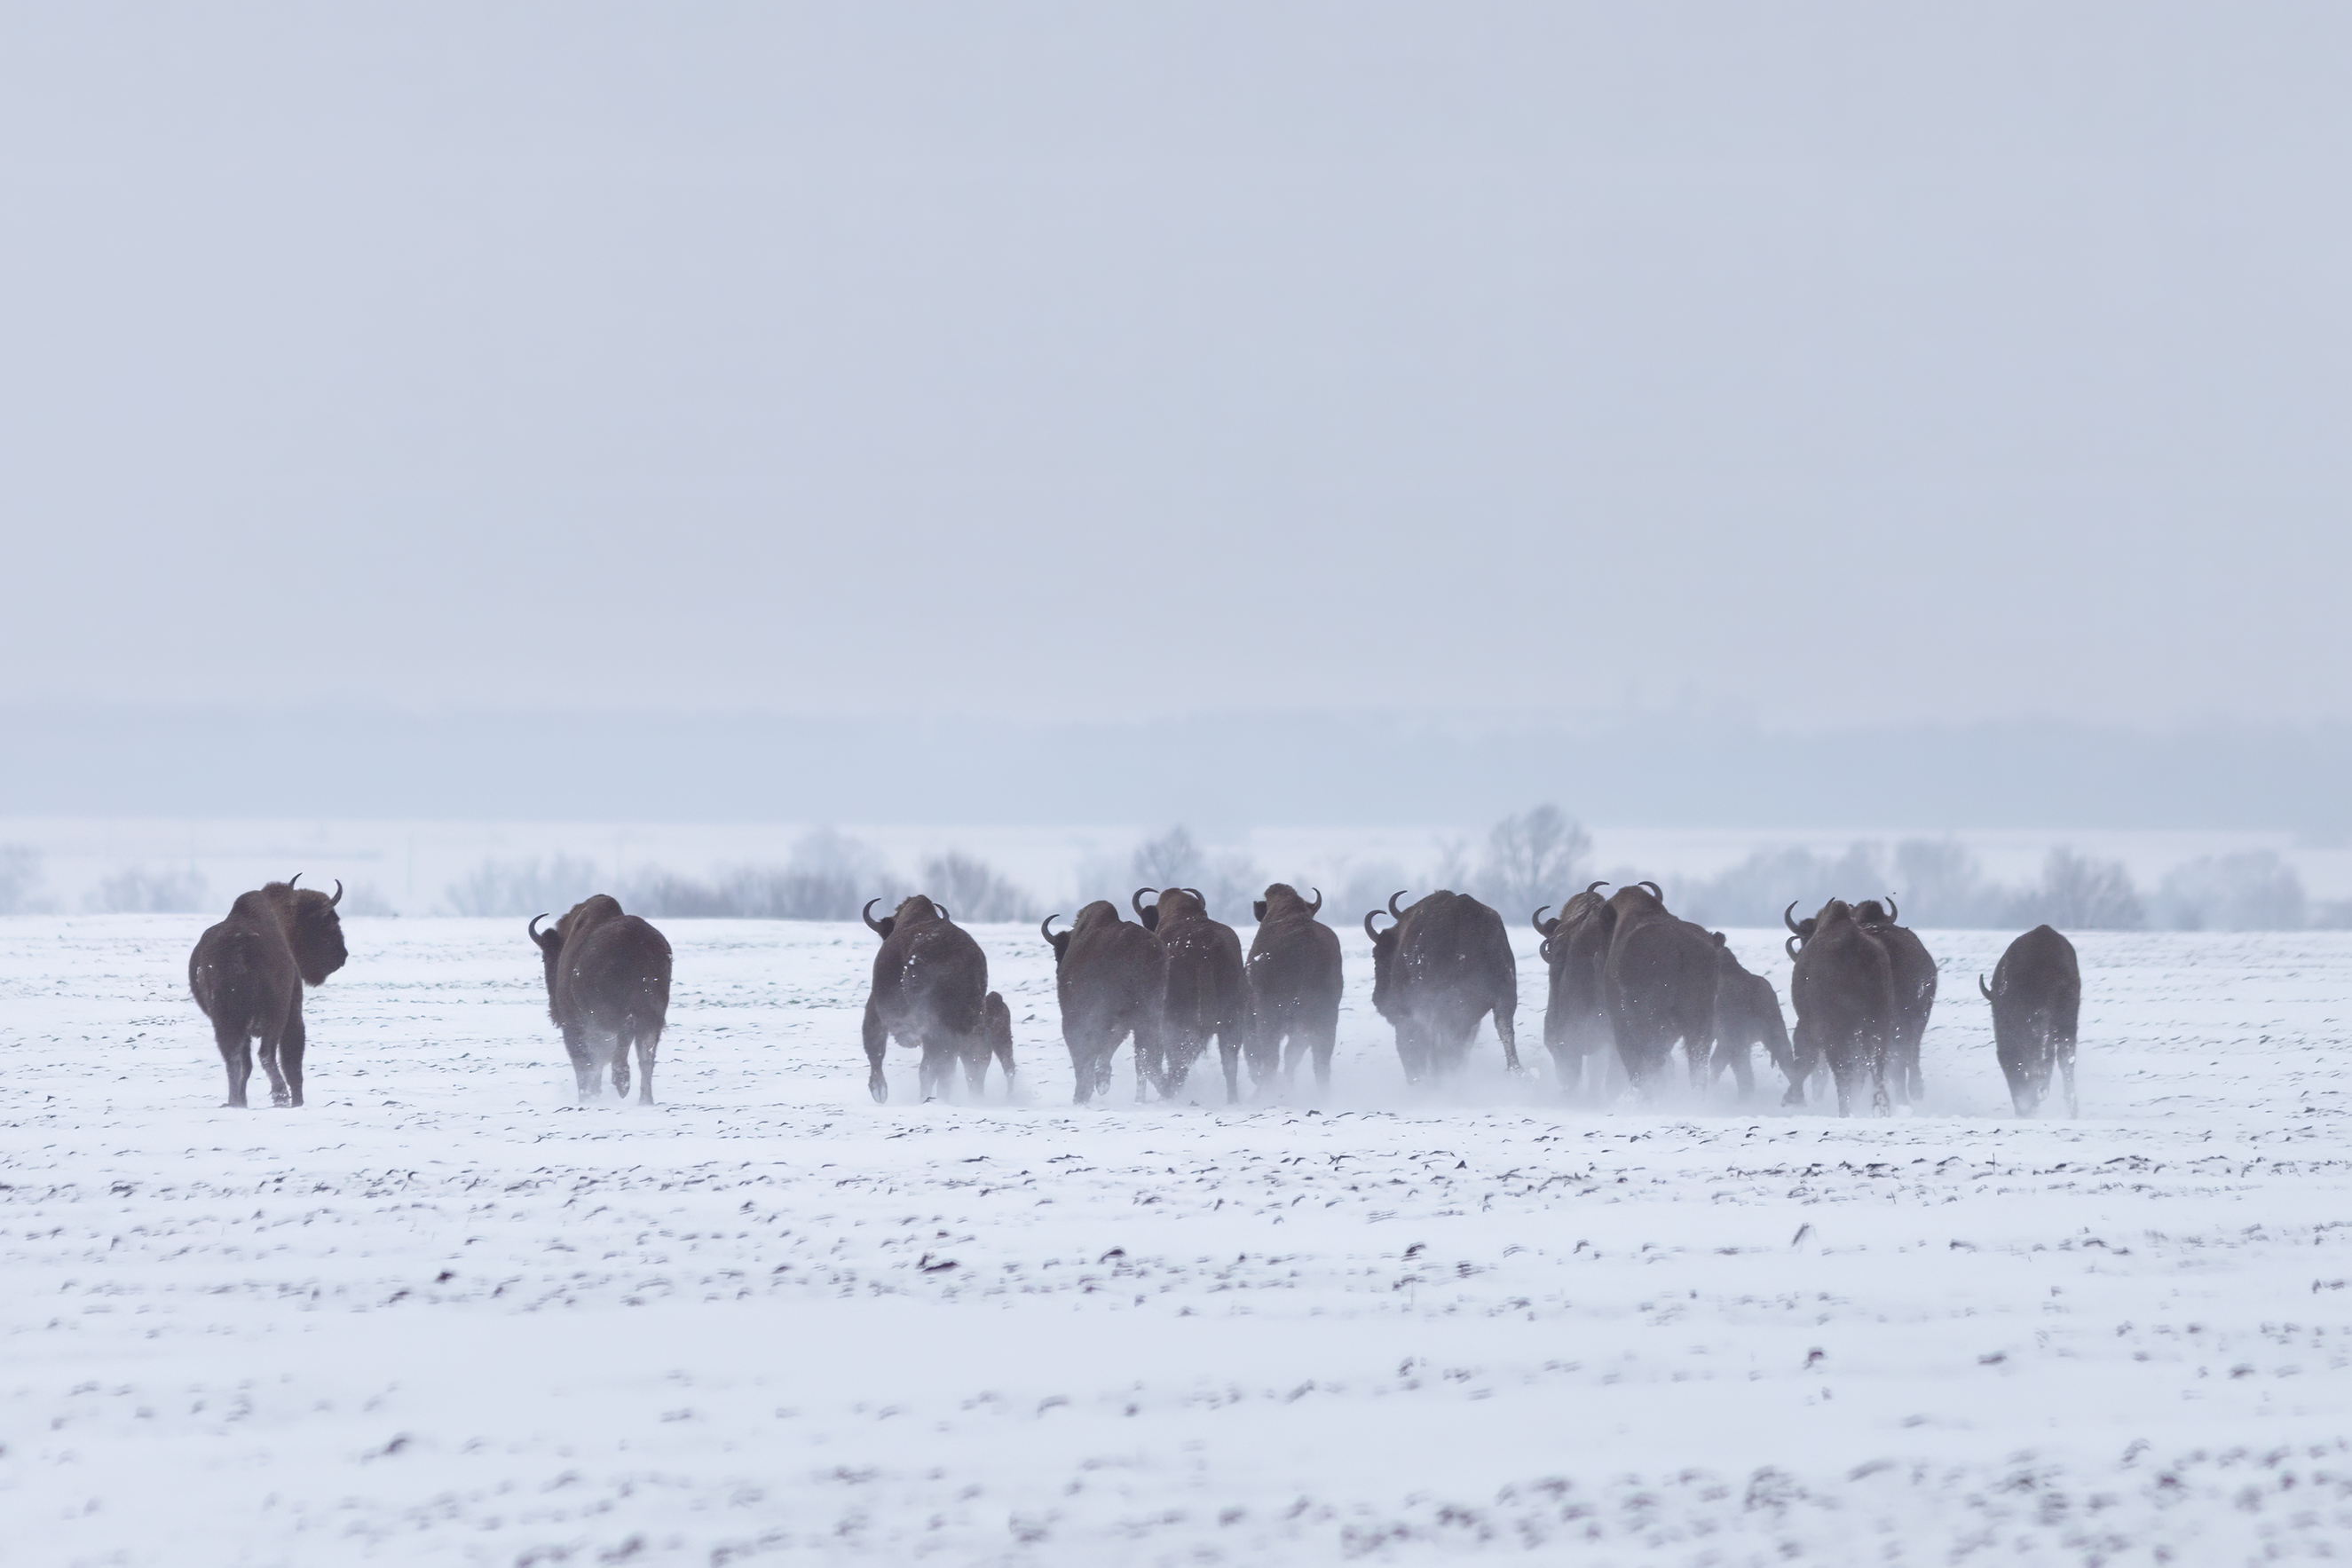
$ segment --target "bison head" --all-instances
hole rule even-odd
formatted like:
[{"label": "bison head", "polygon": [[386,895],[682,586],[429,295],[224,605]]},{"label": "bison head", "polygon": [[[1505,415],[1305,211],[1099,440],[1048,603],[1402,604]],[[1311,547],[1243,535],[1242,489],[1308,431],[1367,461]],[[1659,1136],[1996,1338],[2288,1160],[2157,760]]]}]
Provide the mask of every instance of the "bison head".
[{"label": "bison head", "polygon": [[1318,914],[1324,901],[1318,887],[1311,905],[1289,884],[1277,883],[1267,886],[1265,897],[1253,902],[1254,917],[1262,924],[1266,920],[1271,909],[1276,918],[1296,915],[1312,918]]},{"label": "bison head", "polygon": [[347,951],[335,908],[342,895],[342,885],[338,880],[333,896],[315,890],[299,890],[294,886],[300,873],[284,883],[264,890],[273,895],[302,980],[312,987],[321,985],[347,961]]},{"label": "bison head", "polygon": [[1071,937],[1071,932],[1055,933],[1051,928],[1054,919],[1058,918],[1058,915],[1047,916],[1041,924],[1041,933],[1055,952],[1057,969],[1066,956],[1067,947]]},{"label": "bison head", "polygon": [[880,898],[870,899],[860,912],[865,923],[886,941],[898,928],[930,920],[947,921],[950,917],[947,908],[917,893],[903,899],[893,914],[877,920],[871,914],[872,907]]},{"label": "bison head", "polygon": [[1404,890],[1400,890],[1390,898],[1387,912],[1396,923],[1384,930],[1375,928],[1375,922],[1383,911],[1376,910],[1366,913],[1362,926],[1373,944],[1374,971],[1374,1008],[1385,1017],[1393,960],[1398,944],[1398,934],[1404,915],[1398,904]]},{"label": "bison head", "polygon": [[[1175,887],[1158,889],[1144,887],[1137,890],[1131,896],[1131,904],[1146,929],[1157,932],[1163,921],[1173,918],[1206,917],[1206,899],[1199,890]],[[1145,893],[1155,894],[1155,903],[1148,907],[1141,901]]]}]

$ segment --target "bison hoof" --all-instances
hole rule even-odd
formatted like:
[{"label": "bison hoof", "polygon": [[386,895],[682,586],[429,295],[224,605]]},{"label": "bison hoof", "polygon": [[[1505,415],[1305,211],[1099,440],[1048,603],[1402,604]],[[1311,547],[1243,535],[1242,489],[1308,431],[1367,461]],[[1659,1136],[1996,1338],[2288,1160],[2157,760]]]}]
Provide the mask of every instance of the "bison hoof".
[{"label": "bison hoof", "polygon": [[888,1098],[888,1088],[886,1081],[878,1076],[869,1081],[869,1091],[876,1103],[886,1103]]}]

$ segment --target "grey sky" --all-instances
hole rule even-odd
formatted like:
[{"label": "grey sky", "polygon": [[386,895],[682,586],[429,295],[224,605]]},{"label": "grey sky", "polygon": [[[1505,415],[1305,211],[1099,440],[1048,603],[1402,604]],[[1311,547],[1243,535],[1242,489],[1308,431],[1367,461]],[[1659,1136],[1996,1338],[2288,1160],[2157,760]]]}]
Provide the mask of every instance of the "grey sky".
[{"label": "grey sky", "polygon": [[2344,528],[2352,500],[2352,13],[2340,6],[8,6],[0,20],[0,515],[8,542],[0,701],[199,702],[345,695],[411,707],[606,706],[1060,718],[1286,707],[1511,708],[1565,716],[1685,706],[1797,726],[2051,715],[2144,722],[2347,716]]}]

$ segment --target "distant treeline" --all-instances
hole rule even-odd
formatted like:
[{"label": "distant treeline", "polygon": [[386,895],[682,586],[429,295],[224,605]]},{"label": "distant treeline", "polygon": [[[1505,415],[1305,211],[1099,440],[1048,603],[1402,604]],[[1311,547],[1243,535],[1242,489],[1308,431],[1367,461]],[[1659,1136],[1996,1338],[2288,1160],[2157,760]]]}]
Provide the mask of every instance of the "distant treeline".
[{"label": "distant treeline", "polygon": [[[1060,912],[1102,897],[1124,909],[1137,886],[1198,888],[1218,919],[1247,924],[1252,902],[1276,876],[1326,893],[1326,918],[1349,925],[1402,888],[1412,898],[1441,885],[1476,894],[1515,925],[1600,876],[1620,885],[1646,876],[1660,882],[1675,912],[1707,926],[1775,927],[1790,899],[1808,912],[1832,895],[1853,899],[1895,894],[1905,924],[1927,927],[2019,929],[2045,922],[2063,929],[2276,930],[2352,927],[2352,900],[2314,904],[2294,869],[2270,850],[2203,857],[2173,868],[2152,890],[2137,886],[2124,865],[2053,848],[2036,881],[2016,886],[1988,881],[1976,856],[1955,840],[1857,842],[1832,855],[1793,845],[1761,849],[1714,877],[1676,877],[1637,866],[1596,867],[1590,833],[1559,807],[1546,805],[1500,820],[1476,846],[1468,839],[1439,841],[1433,862],[1413,869],[1389,859],[1268,870],[1242,851],[1208,848],[1180,825],[1121,855],[1092,856],[1076,867],[1077,893]],[[518,917],[563,910],[593,892],[613,892],[633,911],[652,917],[849,921],[877,896],[886,907],[919,890],[947,904],[960,922],[1034,922],[1049,911],[1038,896],[980,858],[953,851],[925,859],[909,877],[863,841],[828,830],[805,834],[782,864],[740,864],[697,876],[662,868],[639,868],[614,885],[593,861],[570,855],[487,861],[445,891],[446,908],[460,915]],[[92,912],[205,912],[225,904],[197,871],[129,866],[108,876],[82,902]],[[0,913],[45,913],[58,905],[42,894],[40,856],[26,845],[0,845]],[[346,894],[345,914],[390,914],[390,905],[371,888],[357,884]]]}]

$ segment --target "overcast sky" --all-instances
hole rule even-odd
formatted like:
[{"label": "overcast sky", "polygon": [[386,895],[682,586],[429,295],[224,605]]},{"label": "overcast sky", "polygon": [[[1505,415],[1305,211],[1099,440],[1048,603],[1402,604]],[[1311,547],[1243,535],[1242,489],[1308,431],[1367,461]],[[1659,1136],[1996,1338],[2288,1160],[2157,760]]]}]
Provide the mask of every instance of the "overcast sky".
[{"label": "overcast sky", "polygon": [[1795,727],[2046,715],[2146,723],[2347,716],[2352,482],[2352,10],[2340,5],[11,5],[0,14],[0,702],[282,703],[333,696],[424,710],[549,706],[1068,718],[1284,708],[1502,709],[1567,716],[1684,708]]}]

